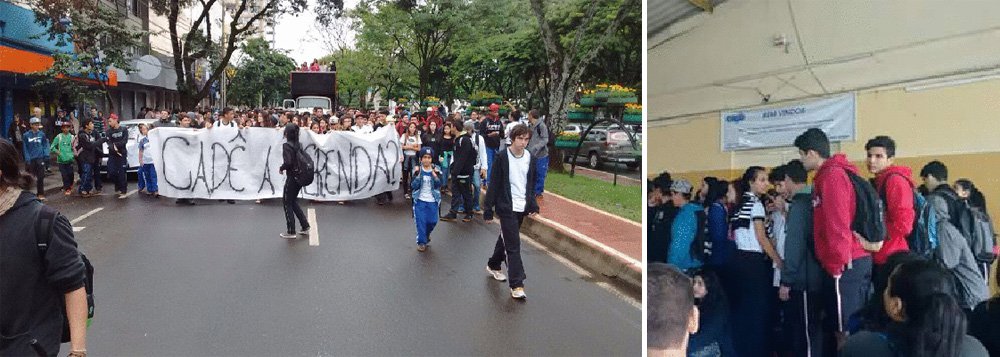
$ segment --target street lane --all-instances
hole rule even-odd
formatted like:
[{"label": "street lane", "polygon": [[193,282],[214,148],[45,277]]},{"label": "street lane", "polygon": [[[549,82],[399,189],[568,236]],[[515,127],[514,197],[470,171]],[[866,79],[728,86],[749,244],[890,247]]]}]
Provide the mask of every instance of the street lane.
[{"label": "street lane", "polygon": [[285,225],[280,200],[231,205],[216,201],[200,201],[192,207],[174,205],[172,199],[134,195],[123,201],[110,195],[89,199],[53,197],[50,203],[72,219],[99,207],[105,208],[75,225],[87,227],[76,235],[96,266],[97,315],[88,337],[88,349],[95,355],[125,356],[130,355],[311,355],[641,355],[641,309],[602,286],[607,280],[574,270],[526,242],[521,245],[527,274],[525,302],[511,299],[506,284],[489,279],[484,269],[498,233],[497,225],[441,222],[435,230],[430,249],[423,254],[415,251],[415,234],[409,207],[398,198],[391,206],[376,206],[373,199],[341,205],[327,203],[303,205],[316,211],[320,245],[311,247],[306,237],[291,241],[277,237]]}]

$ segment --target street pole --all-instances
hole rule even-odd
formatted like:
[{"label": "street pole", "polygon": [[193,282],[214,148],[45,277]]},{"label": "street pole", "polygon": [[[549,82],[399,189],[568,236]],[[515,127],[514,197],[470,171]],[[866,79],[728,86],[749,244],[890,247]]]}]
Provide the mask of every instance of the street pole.
[{"label": "street pole", "polygon": [[[225,0],[221,0],[222,8],[222,35],[221,42],[222,46],[220,46],[222,52],[220,55],[220,60],[225,57],[226,46],[227,42],[227,37],[226,33],[227,29],[226,20],[227,4]],[[226,88],[227,87],[226,80],[227,74],[225,70],[226,65],[223,64],[224,68],[220,80],[221,97],[220,100],[220,110],[226,107],[226,100],[227,102],[226,93],[227,95]]]}]

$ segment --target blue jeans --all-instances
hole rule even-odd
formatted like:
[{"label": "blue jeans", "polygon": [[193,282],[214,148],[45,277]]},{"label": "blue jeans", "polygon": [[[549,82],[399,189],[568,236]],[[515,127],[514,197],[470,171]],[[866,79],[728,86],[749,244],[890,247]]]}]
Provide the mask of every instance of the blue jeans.
[{"label": "blue jeans", "polygon": [[488,164],[487,171],[487,176],[485,180],[484,179],[484,184],[489,185],[489,180],[491,176],[494,159],[497,153],[498,149],[491,148],[486,146],[487,166]]},{"label": "blue jeans", "polygon": [[93,191],[94,170],[95,166],[90,163],[82,163],[83,171],[81,178],[81,183],[79,189],[80,193]]},{"label": "blue jeans", "polygon": [[72,188],[74,176],[73,163],[59,163],[59,170],[61,174],[63,184],[62,189],[65,190],[69,190]]},{"label": "blue jeans", "polygon": [[541,195],[544,191],[544,185],[548,167],[549,162],[549,158],[548,156],[536,159],[536,181],[534,185],[534,190],[536,195]]},{"label": "blue jeans", "polygon": [[436,225],[439,217],[438,206],[437,202],[426,202],[415,198],[413,206],[414,218],[417,234],[417,245],[425,245],[429,242],[429,237]]},{"label": "blue jeans", "polygon": [[144,164],[139,168],[138,187],[139,190],[145,190],[150,193],[154,193],[158,192],[157,178],[155,168],[153,164]]}]

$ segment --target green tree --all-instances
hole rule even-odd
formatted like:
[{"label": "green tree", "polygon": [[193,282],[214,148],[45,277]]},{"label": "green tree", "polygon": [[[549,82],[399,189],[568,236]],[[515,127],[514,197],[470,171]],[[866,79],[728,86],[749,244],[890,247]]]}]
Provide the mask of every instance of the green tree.
[{"label": "green tree", "polygon": [[281,51],[271,48],[268,42],[262,38],[256,37],[246,41],[241,48],[246,59],[237,65],[235,74],[230,82],[228,96],[233,103],[238,105],[259,106],[280,103],[289,91],[289,73],[294,70],[296,66],[294,60]]},{"label": "green tree", "polygon": [[[638,0],[603,0],[583,1],[581,6],[585,12],[571,27],[556,28],[549,19],[552,14],[547,12],[542,0],[530,0],[532,11],[535,14],[547,57],[546,61],[549,75],[545,83],[545,90],[548,94],[547,100],[543,100],[542,112],[548,114],[547,123],[553,132],[560,132],[565,122],[567,108],[574,99],[579,83],[588,66],[616,33],[626,17],[640,5]],[[600,21],[595,20],[601,9],[614,9],[611,13],[605,12],[600,14],[602,18],[614,14],[606,26],[596,26]]]},{"label": "green tree", "polygon": [[[224,73],[229,66],[233,53],[240,43],[255,34],[251,30],[255,21],[285,13],[305,11],[309,6],[309,0],[266,0],[261,3],[254,0],[233,0],[227,1],[209,0],[150,0],[150,5],[154,12],[168,18],[169,28],[180,102],[182,109],[192,109],[207,96],[212,86]],[[343,0],[313,0],[313,9],[321,21],[327,21],[331,18],[339,17],[343,8]],[[210,15],[213,8],[222,8],[224,4],[226,12],[235,20],[227,22],[227,28],[221,29],[225,36],[213,36]],[[181,33],[177,27],[178,16],[196,4],[197,15],[193,17],[191,29],[186,33]],[[199,64],[209,63],[209,76],[202,81],[198,79]]]},{"label": "green tree", "polygon": [[431,94],[430,90],[433,80],[432,76],[443,60],[450,52],[453,38],[464,31],[469,27],[466,10],[468,2],[461,0],[428,0],[423,2],[378,0],[362,1],[351,15],[357,19],[358,40],[375,48],[376,53],[389,54],[409,65],[417,72],[418,82],[418,94],[421,98]]},{"label": "green tree", "polygon": [[33,74],[36,81],[33,87],[38,93],[51,93],[57,98],[65,96],[71,101],[91,102],[95,94],[103,95],[111,112],[115,109],[109,93],[109,73],[114,67],[127,73],[133,70],[133,61],[145,32],[122,23],[119,13],[102,5],[99,0],[88,1],[60,0],[38,0],[31,3],[36,16],[36,23],[50,30],[45,34],[38,34],[55,41],[60,47],[72,44],[74,49],[72,53],[53,53],[54,64],[45,71]]}]

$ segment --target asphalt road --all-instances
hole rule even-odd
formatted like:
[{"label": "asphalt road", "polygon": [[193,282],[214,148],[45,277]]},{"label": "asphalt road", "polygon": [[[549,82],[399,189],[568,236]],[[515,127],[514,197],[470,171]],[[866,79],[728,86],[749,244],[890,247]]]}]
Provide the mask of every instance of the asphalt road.
[{"label": "asphalt road", "polygon": [[415,250],[415,233],[409,207],[398,193],[392,205],[380,207],[371,199],[343,205],[301,203],[317,217],[316,246],[307,237],[291,241],[277,237],[285,227],[280,200],[228,204],[216,201],[199,201],[195,207],[177,206],[168,198],[155,199],[135,194],[122,201],[111,195],[86,199],[52,194],[49,202],[75,223],[77,239],[95,265],[96,317],[88,335],[88,351],[95,356],[319,356],[337,355],[420,356],[494,355],[640,356],[642,311],[635,299],[622,295],[605,281],[530,243],[521,245],[526,272],[526,302],[512,299],[506,284],[489,279],[484,267],[498,234],[498,226],[483,224],[480,218],[470,223],[439,223],[429,250],[421,254]]}]

